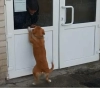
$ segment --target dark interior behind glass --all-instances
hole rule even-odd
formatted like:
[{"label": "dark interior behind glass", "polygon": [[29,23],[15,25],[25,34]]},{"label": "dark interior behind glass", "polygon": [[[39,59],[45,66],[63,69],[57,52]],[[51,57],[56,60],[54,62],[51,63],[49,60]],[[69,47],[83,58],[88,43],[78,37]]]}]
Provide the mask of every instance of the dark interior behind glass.
[{"label": "dark interior behind glass", "polygon": [[[39,18],[36,24],[43,27],[49,26],[53,26],[53,0],[38,0],[39,6]],[[14,10],[14,17],[16,13]],[[16,28],[15,30],[17,30]],[[19,19],[19,18],[18,17],[18,19]]]},{"label": "dark interior behind glass", "polygon": [[[96,18],[96,0],[65,0],[65,6],[73,6],[74,8],[74,12],[75,10],[74,15],[74,24],[77,23],[83,23],[90,22],[94,22]],[[70,23],[71,21],[71,16],[72,12],[71,14],[71,9],[66,9],[66,23]]]}]

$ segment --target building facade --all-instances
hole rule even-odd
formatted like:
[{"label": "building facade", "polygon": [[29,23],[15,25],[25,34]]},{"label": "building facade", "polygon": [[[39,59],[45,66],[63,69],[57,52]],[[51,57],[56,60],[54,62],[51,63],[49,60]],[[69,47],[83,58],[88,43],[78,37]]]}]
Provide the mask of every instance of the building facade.
[{"label": "building facade", "polygon": [[6,38],[5,25],[5,16],[4,11],[5,13],[4,8],[4,0],[0,0],[0,84],[6,83],[5,82],[5,78],[7,77],[7,51],[6,42]]},{"label": "building facade", "polygon": [[[46,33],[45,38],[45,42],[47,54],[48,61],[49,65],[51,65],[51,61],[53,61],[55,65],[55,69],[59,69],[86,63],[97,61],[99,61],[99,45],[100,15],[100,10],[99,6],[100,4],[100,0],[42,0],[40,1],[38,0],[40,9],[39,15],[39,19],[37,23],[39,25],[43,27]],[[21,6],[25,7],[25,0],[20,0],[22,1],[16,0],[0,0],[0,84],[1,84],[5,83],[5,79],[10,79],[19,77],[31,74],[32,69],[35,64],[35,62],[32,51],[32,47],[29,42],[28,39],[28,33],[27,28],[23,29],[15,29],[14,26],[14,15],[16,12],[20,12],[24,10],[25,10],[25,8],[21,8]]]}]

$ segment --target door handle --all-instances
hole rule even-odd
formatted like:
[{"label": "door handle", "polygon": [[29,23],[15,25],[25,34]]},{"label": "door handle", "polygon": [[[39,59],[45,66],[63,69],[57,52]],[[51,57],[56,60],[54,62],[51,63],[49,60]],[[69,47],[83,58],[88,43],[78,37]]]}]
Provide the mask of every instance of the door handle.
[{"label": "door handle", "polygon": [[[71,8],[72,10],[72,14],[71,18],[72,16],[71,23],[66,24],[64,23],[60,24],[63,26],[67,26],[70,25],[74,23],[74,7],[72,6],[62,6],[63,9],[65,9],[65,12],[67,8]],[[65,16],[65,18],[66,18],[66,17]]]}]

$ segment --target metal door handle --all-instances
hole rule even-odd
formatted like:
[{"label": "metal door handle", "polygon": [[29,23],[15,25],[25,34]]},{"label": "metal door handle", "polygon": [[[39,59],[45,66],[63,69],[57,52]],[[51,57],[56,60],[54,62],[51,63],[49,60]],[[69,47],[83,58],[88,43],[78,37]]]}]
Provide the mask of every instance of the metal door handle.
[{"label": "metal door handle", "polygon": [[72,16],[71,23],[67,23],[69,24],[62,23],[62,26],[67,26],[73,24],[74,20],[74,7],[72,6],[62,6],[63,9],[65,9],[65,12],[67,8],[71,8],[72,10],[72,14],[71,18]]}]

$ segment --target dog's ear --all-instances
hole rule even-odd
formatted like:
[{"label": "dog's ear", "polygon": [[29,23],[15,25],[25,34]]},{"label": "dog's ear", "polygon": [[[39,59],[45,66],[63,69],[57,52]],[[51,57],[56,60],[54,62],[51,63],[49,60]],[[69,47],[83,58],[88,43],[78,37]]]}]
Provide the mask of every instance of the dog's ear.
[{"label": "dog's ear", "polygon": [[43,29],[42,31],[43,35],[45,35],[45,31]]}]

